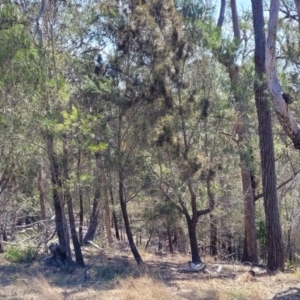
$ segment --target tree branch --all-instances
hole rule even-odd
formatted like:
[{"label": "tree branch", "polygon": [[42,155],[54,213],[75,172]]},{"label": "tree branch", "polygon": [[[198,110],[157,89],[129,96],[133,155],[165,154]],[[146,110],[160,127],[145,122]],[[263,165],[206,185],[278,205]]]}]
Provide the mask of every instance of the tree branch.
[{"label": "tree branch", "polygon": [[[293,176],[292,176],[288,179],[280,184],[276,189],[278,190],[283,187],[283,186],[287,184],[295,178],[300,172],[300,170],[296,171],[298,172],[294,172]],[[264,196],[264,193],[261,193],[255,196],[255,201],[256,201]]]}]

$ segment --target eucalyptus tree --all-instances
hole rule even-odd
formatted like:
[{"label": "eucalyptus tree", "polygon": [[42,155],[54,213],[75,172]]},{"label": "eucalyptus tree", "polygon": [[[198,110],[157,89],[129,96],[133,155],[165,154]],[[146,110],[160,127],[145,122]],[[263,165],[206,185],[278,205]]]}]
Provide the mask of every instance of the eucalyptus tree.
[{"label": "eucalyptus tree", "polygon": [[[255,216],[255,196],[253,187],[255,187],[255,180],[253,174],[253,159],[252,155],[253,151],[251,144],[251,139],[249,127],[250,120],[249,117],[250,104],[249,93],[246,93],[248,83],[243,76],[242,72],[243,64],[241,67],[236,63],[239,50],[242,46],[242,42],[239,25],[238,14],[235,0],[231,0],[230,4],[231,8],[231,15],[234,35],[233,39],[230,43],[225,39],[221,40],[221,44],[218,48],[214,49],[214,52],[219,61],[225,68],[230,78],[232,91],[234,99],[234,106],[238,115],[234,129],[238,137],[237,142],[239,149],[240,155],[242,184],[244,197],[245,234],[244,249],[242,259],[243,261],[258,262]],[[221,1],[220,16],[219,14],[218,25],[222,29],[225,11],[226,1]],[[245,59],[243,56],[242,60],[245,64]]]},{"label": "eucalyptus tree", "polygon": [[[264,198],[264,204],[266,220],[268,256],[267,266],[269,270],[284,270],[284,249],[282,237],[282,231],[281,227],[276,186],[276,178],[274,152],[271,114],[269,102],[266,93],[266,80],[265,82],[266,69],[265,64],[267,65],[268,75],[273,77],[276,73],[270,67],[270,54],[275,53],[273,49],[275,45],[270,48],[270,39],[267,45],[268,52],[267,61],[265,59],[265,52],[266,46],[264,28],[263,8],[261,0],[253,0],[252,4],[253,22],[255,38],[255,54],[254,58],[255,64],[255,80],[254,85],[255,101],[258,119],[258,131],[259,135],[262,177],[262,182]],[[279,1],[276,1],[270,10],[278,10]],[[276,32],[269,31],[269,38],[273,39]],[[269,30],[275,29],[271,26],[276,26],[276,21],[275,24],[270,23]],[[275,65],[274,54],[272,67]],[[281,103],[284,102],[281,95]],[[270,18],[270,22],[275,21]],[[274,52],[269,53],[270,50]]]}]

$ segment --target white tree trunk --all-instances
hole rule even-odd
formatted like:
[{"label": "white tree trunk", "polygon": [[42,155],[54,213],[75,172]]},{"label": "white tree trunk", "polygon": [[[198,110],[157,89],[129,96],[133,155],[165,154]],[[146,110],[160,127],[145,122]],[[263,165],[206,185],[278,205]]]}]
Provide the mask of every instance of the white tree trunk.
[{"label": "white tree trunk", "polygon": [[266,46],[266,70],[268,87],[273,99],[274,104],[277,117],[282,127],[285,132],[292,140],[296,149],[300,149],[300,131],[298,125],[291,114],[289,110],[288,105],[285,101],[282,95],[282,91],[280,83],[277,75],[276,66],[276,40],[278,20],[279,4],[279,0],[271,0],[270,7],[270,15],[268,27],[268,34]]}]

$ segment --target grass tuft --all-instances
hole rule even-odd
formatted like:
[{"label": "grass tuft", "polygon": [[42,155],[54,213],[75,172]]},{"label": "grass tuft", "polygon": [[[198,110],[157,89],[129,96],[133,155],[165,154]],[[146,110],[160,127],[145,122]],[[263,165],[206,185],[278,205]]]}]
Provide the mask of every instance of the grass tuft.
[{"label": "grass tuft", "polygon": [[64,299],[63,295],[60,289],[52,287],[48,282],[46,278],[41,274],[39,274],[29,281],[30,282],[29,286],[34,292],[39,294],[39,299],[48,300],[52,300],[56,299],[59,300]]},{"label": "grass tuft", "polygon": [[38,253],[36,248],[29,246],[25,248],[21,249],[14,246],[13,246],[9,248],[8,249],[5,256],[7,260],[11,261],[9,262],[22,263],[30,263],[36,260]]}]

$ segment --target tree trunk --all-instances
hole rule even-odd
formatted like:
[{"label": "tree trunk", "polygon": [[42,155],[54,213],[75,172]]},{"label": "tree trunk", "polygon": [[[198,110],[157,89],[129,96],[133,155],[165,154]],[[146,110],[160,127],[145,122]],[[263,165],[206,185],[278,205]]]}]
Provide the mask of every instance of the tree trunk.
[{"label": "tree trunk", "polygon": [[120,239],[118,224],[117,217],[115,211],[113,211],[113,220],[115,231],[115,235],[117,240],[121,240]]},{"label": "tree trunk", "polygon": [[[113,218],[113,222],[115,230],[115,235],[117,240],[120,240],[119,230],[118,226],[118,222],[115,210],[113,207],[112,218]],[[109,176],[110,183],[109,186],[109,190],[111,199],[111,203],[114,208],[114,199],[112,185],[111,180],[111,176]]]},{"label": "tree trunk", "polygon": [[40,220],[43,221],[46,219],[45,199],[44,181],[44,176],[43,167],[44,166],[40,165],[38,173],[38,187],[39,193],[40,211]]},{"label": "tree trunk", "polygon": [[242,261],[245,261],[257,263],[258,261],[257,244],[257,240],[255,222],[255,204],[253,194],[251,179],[251,174],[250,169],[246,167],[242,167],[241,169],[242,175],[242,181],[244,196],[244,202],[245,224],[245,236],[244,249],[242,259]]},{"label": "tree trunk", "polygon": [[46,254],[48,250],[47,243],[48,231],[48,227],[46,222],[46,218],[45,199],[44,178],[43,165],[43,163],[42,162],[40,166],[39,165],[38,176],[38,187],[39,193],[40,213],[40,221],[44,222],[42,226],[43,234],[43,241],[44,251]]},{"label": "tree trunk", "polygon": [[198,245],[197,241],[196,228],[196,224],[190,219],[186,217],[186,218],[188,226],[188,231],[190,244],[192,257],[192,262],[196,264],[200,263],[202,262],[200,258]]},{"label": "tree trunk", "polygon": [[267,244],[268,251],[267,266],[270,271],[280,270],[284,270],[284,250],[280,220],[276,186],[276,179],[275,166],[272,124],[270,108],[266,93],[266,83],[264,82],[265,68],[265,43],[264,24],[262,0],[252,0],[252,6],[254,26],[255,42],[255,71],[256,77],[254,85],[255,97],[255,101],[258,118],[258,128],[260,149],[262,176],[262,184],[264,196],[264,205],[266,218]]},{"label": "tree trunk", "polygon": [[[270,7],[270,15],[268,29],[268,38],[266,46],[266,69],[268,86],[272,96],[277,117],[284,131],[289,138],[293,141],[295,149],[300,149],[300,132],[298,124],[294,119],[289,109],[289,103],[287,103],[283,97],[281,86],[277,74],[276,69],[277,65],[276,50],[276,42],[277,30],[279,7],[279,0],[271,0]],[[299,0],[295,0],[298,16],[299,14]]]},{"label": "tree trunk", "polygon": [[80,175],[81,159],[81,154],[80,149],[78,153],[77,164],[77,179],[79,198],[79,241],[82,246],[83,242],[83,221],[84,217],[83,204],[83,196],[80,179]]},{"label": "tree trunk", "polygon": [[70,264],[72,263],[72,259],[70,245],[69,240],[68,227],[64,211],[64,205],[61,193],[62,188],[61,173],[56,153],[54,152],[53,138],[52,134],[45,134],[45,142],[46,140],[48,158],[49,158],[51,178],[53,198],[55,213],[56,230],[60,246],[66,254],[67,258],[67,263]]},{"label": "tree trunk", "polygon": [[128,217],[127,206],[126,202],[124,198],[124,181],[123,174],[122,170],[119,170],[119,198],[123,217],[124,223],[126,230],[128,242],[133,255],[137,263],[138,264],[139,264],[143,263],[142,259],[138,251],[134,242],[133,236],[131,231],[129,219]]},{"label": "tree trunk", "polygon": [[172,239],[171,231],[169,222],[167,220],[167,233],[168,237],[169,251],[172,255],[174,252],[173,246]]},{"label": "tree trunk", "polygon": [[71,237],[73,244],[75,254],[76,262],[79,266],[84,266],[84,262],[80,244],[79,242],[77,233],[73,207],[72,197],[71,197],[69,188],[68,183],[70,179],[69,180],[68,163],[68,153],[67,142],[66,138],[64,138],[63,145],[63,164],[64,186],[64,199],[67,204],[69,219]]},{"label": "tree trunk", "polygon": [[104,214],[106,230],[108,243],[111,244],[113,243],[112,232],[111,234],[110,216],[109,207],[108,192],[108,188],[106,175],[104,169],[102,171],[103,186],[104,192],[104,208],[105,216]]},{"label": "tree trunk", "polygon": [[191,198],[192,215],[192,219],[186,215],[186,218],[188,227],[188,231],[190,243],[192,258],[192,262],[195,263],[201,263],[201,262],[198,245],[197,241],[196,228],[197,223],[198,219],[198,212],[196,206],[196,195],[193,189],[191,182],[189,182],[188,185],[189,190]]},{"label": "tree trunk", "polygon": [[[238,114],[238,120],[235,126],[235,130],[238,136],[241,166],[242,183],[244,198],[245,233],[243,261],[257,262],[258,260],[256,232],[255,215],[255,209],[253,191],[251,185],[251,170],[249,166],[251,161],[251,146],[249,134],[247,129],[249,122],[245,115],[245,102],[243,99],[243,92],[240,85],[240,71],[239,67],[235,63],[233,58],[232,61],[225,60],[221,57],[220,61],[226,68],[230,78],[235,101],[235,109]],[[231,11],[234,36],[237,42],[241,40],[238,22],[238,17],[235,0],[230,0]],[[225,11],[222,8],[225,5],[222,1],[220,14]]]},{"label": "tree trunk", "polygon": [[210,255],[212,256],[216,256],[218,255],[217,242],[218,244],[217,229],[216,219],[213,213],[211,213],[210,216]]},{"label": "tree trunk", "polygon": [[72,240],[75,254],[76,262],[78,265],[83,266],[84,266],[84,261],[82,253],[81,248],[77,234],[73,209],[72,199],[68,190],[64,192],[65,200],[67,203],[69,218],[70,227],[71,235]]},{"label": "tree trunk", "polygon": [[93,202],[92,211],[90,217],[89,227],[83,240],[83,244],[87,244],[89,240],[93,240],[97,229],[98,224],[99,212],[99,208],[101,193],[100,187],[101,185],[101,164],[100,153],[96,153],[95,156],[96,163],[95,180],[95,190]]}]

